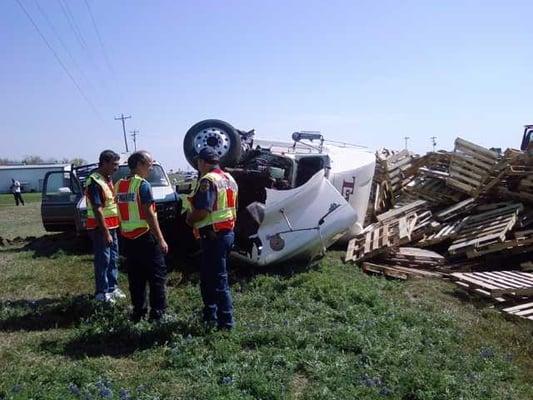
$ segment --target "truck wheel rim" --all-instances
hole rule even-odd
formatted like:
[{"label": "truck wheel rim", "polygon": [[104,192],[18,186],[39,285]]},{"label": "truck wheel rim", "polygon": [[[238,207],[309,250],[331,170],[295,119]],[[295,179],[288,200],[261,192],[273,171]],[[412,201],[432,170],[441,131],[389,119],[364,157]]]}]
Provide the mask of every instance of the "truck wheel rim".
[{"label": "truck wheel rim", "polygon": [[197,133],[194,138],[194,144],[196,152],[198,153],[204,148],[208,147],[214,150],[221,158],[229,151],[231,142],[229,136],[224,130],[217,128],[206,128]]}]

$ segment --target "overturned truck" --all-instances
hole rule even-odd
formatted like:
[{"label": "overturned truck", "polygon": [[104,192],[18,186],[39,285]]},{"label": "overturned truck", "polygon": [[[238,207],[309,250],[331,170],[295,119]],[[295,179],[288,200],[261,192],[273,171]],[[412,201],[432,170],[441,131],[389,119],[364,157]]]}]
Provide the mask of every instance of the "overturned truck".
[{"label": "overturned truck", "polygon": [[[228,123],[220,120],[211,119],[199,122],[190,128],[184,138],[184,153],[189,163],[196,168],[194,158],[202,148],[209,147],[218,153],[223,167],[232,174],[239,186],[239,195],[234,255],[252,264],[261,265],[281,263],[291,260],[311,262],[324,254],[325,249],[336,241],[346,239],[359,233],[363,228],[375,166],[374,153],[360,146],[344,143],[328,141],[318,132],[294,132],[289,142],[275,142],[256,139],[254,131],[238,130]],[[192,193],[181,193],[183,198]]]}]

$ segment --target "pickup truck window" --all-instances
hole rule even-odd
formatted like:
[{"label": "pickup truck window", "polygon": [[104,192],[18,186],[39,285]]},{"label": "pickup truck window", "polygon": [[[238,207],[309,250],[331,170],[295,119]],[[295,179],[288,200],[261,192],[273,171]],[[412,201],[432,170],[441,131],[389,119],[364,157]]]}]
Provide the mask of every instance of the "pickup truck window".
[{"label": "pickup truck window", "polygon": [[[160,165],[153,165],[152,169],[149,176],[148,176],[147,180],[153,187],[169,186],[169,183],[163,170]],[[128,167],[124,165],[119,167],[118,171],[113,175],[113,182],[116,182],[126,176],[131,172]]]}]

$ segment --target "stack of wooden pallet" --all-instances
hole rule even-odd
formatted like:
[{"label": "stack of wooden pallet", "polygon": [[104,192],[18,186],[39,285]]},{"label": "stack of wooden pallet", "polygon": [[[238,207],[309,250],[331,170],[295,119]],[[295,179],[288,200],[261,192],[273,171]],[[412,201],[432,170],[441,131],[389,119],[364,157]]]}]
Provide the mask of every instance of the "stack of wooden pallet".
[{"label": "stack of wooden pallet", "polygon": [[[446,275],[453,273],[487,273],[494,278],[502,271],[525,272],[533,269],[533,155],[510,149],[501,153],[458,138],[453,152],[438,152],[419,157],[407,152],[382,151],[378,153],[375,182],[380,182],[385,189],[375,201],[371,222],[363,232],[349,242],[345,261],[358,262],[365,271],[403,279],[411,277]],[[527,314],[525,306],[518,305],[507,308],[520,314]],[[436,257],[432,259],[424,259],[419,251],[431,251]],[[521,301],[525,294],[519,290]],[[504,281],[512,279],[510,274]]]},{"label": "stack of wooden pallet", "polygon": [[446,180],[448,185],[471,196],[477,195],[494,171],[499,161],[499,156],[496,152],[489,150],[460,138],[457,138],[455,142],[455,149],[450,161],[449,172],[449,176]]},{"label": "stack of wooden pallet", "polygon": [[453,241],[448,249],[450,255],[466,254],[468,258],[473,258],[486,254],[486,251],[490,252],[491,245],[499,243],[505,242],[507,235],[517,222],[518,213],[523,210],[522,204],[512,204],[496,209],[468,216],[463,220]]}]

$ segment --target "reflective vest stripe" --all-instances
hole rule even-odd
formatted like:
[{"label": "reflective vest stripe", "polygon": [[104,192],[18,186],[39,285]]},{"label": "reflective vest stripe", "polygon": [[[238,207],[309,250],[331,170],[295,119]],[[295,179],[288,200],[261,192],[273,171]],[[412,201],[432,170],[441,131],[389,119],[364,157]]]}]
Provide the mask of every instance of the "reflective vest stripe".
[{"label": "reflective vest stripe", "polygon": [[217,194],[217,198],[213,206],[213,210],[209,213],[207,217],[202,220],[195,223],[193,227],[197,230],[207,226],[212,225],[214,231],[229,230],[233,229],[235,224],[236,214],[237,185],[233,178],[219,169],[215,169],[202,177],[202,179],[207,179],[215,186]]},{"label": "reflective vest stripe", "polygon": [[86,226],[89,230],[98,228],[98,225],[88,191],[89,185],[93,182],[99,185],[102,190],[103,196],[103,202],[102,211],[107,228],[112,229],[119,227],[119,222],[117,205],[115,201],[113,188],[109,184],[107,180],[98,172],[93,172],[87,179],[85,183],[86,189],[85,189],[87,212],[87,219]]},{"label": "reflective vest stripe", "polygon": [[121,232],[123,236],[130,239],[134,239],[144,234],[149,230],[149,226],[146,220],[146,215],[143,209],[139,191],[140,186],[144,179],[135,174],[134,176],[127,179],[123,179],[116,184],[117,190],[117,198],[119,209]]},{"label": "reflective vest stripe", "polygon": [[[121,219],[128,220],[129,218],[129,210],[128,203],[118,201],[118,205],[119,211],[121,218]],[[116,192],[119,193],[127,193],[129,188],[129,181],[124,179],[121,179],[117,185],[117,189]]]}]

